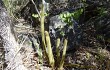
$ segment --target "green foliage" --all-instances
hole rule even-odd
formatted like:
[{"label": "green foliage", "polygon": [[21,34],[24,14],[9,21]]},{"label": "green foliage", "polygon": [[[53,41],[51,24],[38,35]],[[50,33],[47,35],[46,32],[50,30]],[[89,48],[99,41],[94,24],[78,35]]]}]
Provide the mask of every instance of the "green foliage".
[{"label": "green foliage", "polygon": [[76,10],[76,11],[72,13],[72,17],[76,20],[78,20],[80,16],[83,12],[85,10],[81,9],[78,9],[80,10]]},{"label": "green foliage", "polygon": [[106,8],[100,7],[98,8],[99,14],[99,16],[103,16],[103,15],[107,14],[108,10],[107,12]]},{"label": "green foliage", "polygon": [[100,35],[97,35],[97,39],[104,40],[104,36]]},{"label": "green foliage", "polygon": [[64,31],[61,31],[60,34],[62,36],[64,36],[65,35]]},{"label": "green foliage", "polygon": [[80,16],[83,12],[83,9],[78,9],[80,10],[76,10],[76,11],[71,13],[67,12],[65,14],[65,12],[60,14],[60,18],[66,23],[71,26],[72,26],[73,23],[71,19],[74,18],[76,20],[78,20]]},{"label": "green foliage", "polygon": [[35,18],[38,18],[39,17],[38,14],[33,14],[31,15]]},{"label": "green foliage", "polygon": [[[32,14],[32,15],[34,18],[38,18],[40,16],[37,14]],[[44,13],[44,16],[48,16],[48,14],[46,13]]]},{"label": "green foliage", "polygon": [[[78,21],[78,20],[80,16],[83,12],[83,9],[78,9],[80,10],[76,10],[76,11],[71,13],[67,12],[61,13],[59,16],[62,20],[63,21],[69,25],[67,26],[71,26],[70,27],[74,25],[73,20],[72,22],[72,18]],[[62,31],[61,30],[60,35],[64,36],[66,34]]]}]

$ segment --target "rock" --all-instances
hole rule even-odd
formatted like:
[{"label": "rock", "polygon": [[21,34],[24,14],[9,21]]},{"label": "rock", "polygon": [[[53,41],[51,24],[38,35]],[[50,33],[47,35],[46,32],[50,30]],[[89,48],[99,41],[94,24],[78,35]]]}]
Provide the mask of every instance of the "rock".
[{"label": "rock", "polygon": [[62,48],[59,49],[63,49],[63,41],[65,38],[68,39],[68,49],[72,49],[74,46],[76,40],[75,36],[75,34],[76,36],[75,31],[77,31],[77,23],[74,19],[74,22],[71,18],[71,21],[73,21],[73,24],[71,25],[67,25],[69,24],[65,22],[59,17],[61,16],[58,15],[54,16],[50,18],[49,31],[51,39],[52,44],[55,48],[56,43],[56,39],[58,38],[62,39],[61,40],[62,45],[61,43]]}]

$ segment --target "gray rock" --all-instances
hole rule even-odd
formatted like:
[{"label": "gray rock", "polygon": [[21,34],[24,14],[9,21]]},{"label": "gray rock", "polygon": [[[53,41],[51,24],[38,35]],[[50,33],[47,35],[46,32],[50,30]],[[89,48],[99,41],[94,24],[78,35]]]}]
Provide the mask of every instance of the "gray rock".
[{"label": "gray rock", "polygon": [[[73,23],[73,25],[69,26],[71,25],[67,25],[69,24],[65,22],[58,16],[60,15],[57,15],[50,18],[49,30],[50,36],[52,40],[51,42],[53,43],[51,44],[55,46],[56,44],[56,39],[59,38],[61,39],[61,43],[63,47],[63,40],[66,38],[68,39],[68,48],[70,48],[71,50],[71,48],[74,44],[74,40],[76,40],[75,37],[75,29],[77,32],[77,23],[72,17],[71,20]],[[64,48],[62,47],[61,47],[62,50]]]}]

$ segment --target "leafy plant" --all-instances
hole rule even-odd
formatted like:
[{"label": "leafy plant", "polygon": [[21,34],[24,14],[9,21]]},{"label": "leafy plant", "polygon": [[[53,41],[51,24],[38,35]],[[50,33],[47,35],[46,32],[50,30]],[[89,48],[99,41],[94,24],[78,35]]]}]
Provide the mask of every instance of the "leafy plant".
[{"label": "leafy plant", "polygon": [[103,16],[103,15],[107,14],[108,10],[107,12],[106,8],[100,7],[98,8],[99,14],[99,16]]},{"label": "leafy plant", "polygon": [[65,12],[60,14],[60,18],[66,23],[71,26],[73,25],[72,17],[73,18],[76,20],[78,20],[79,16],[83,13],[83,9],[78,9],[80,10],[76,10],[76,11],[71,13],[67,12],[65,14]]},{"label": "leafy plant", "polygon": [[[76,11],[71,13],[69,12],[65,12],[60,14],[59,16],[62,20],[63,21],[66,23],[68,23],[66,24],[70,27],[74,26],[74,23],[73,19],[77,21],[78,21],[78,20],[80,16],[83,12],[83,11],[82,7],[81,9],[77,10]],[[60,33],[60,35],[64,36],[65,34],[63,31],[63,29]]]}]

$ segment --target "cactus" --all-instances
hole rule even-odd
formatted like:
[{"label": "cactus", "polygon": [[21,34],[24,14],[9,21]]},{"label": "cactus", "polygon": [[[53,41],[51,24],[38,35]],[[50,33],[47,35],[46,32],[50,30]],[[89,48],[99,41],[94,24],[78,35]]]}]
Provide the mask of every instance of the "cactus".
[{"label": "cactus", "polygon": [[49,62],[49,63],[53,68],[54,66],[54,57],[52,51],[50,39],[49,33],[46,31],[45,32],[46,41],[47,49],[46,51],[48,56]]},{"label": "cactus", "polygon": [[60,39],[58,37],[56,47],[56,52],[57,58],[56,63],[58,63],[60,59],[60,52],[59,48],[60,44]]},{"label": "cactus", "polygon": [[64,45],[62,57],[58,70],[63,70],[63,67],[65,58],[67,46],[67,39],[64,40]]}]

